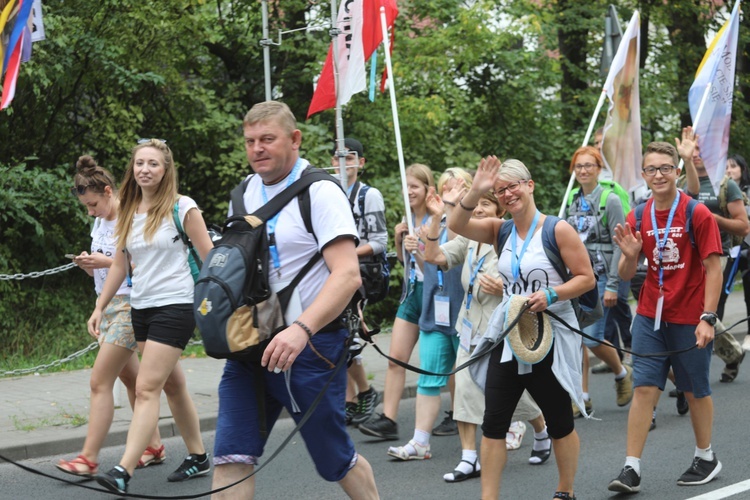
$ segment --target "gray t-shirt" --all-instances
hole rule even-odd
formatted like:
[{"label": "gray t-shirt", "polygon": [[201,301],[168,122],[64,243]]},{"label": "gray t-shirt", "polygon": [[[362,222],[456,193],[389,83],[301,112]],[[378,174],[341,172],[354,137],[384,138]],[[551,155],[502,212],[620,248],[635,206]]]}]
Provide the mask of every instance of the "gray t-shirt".
[{"label": "gray t-shirt", "polygon": [[[729,213],[722,213],[718,193],[714,193],[710,177],[706,176],[699,178],[700,182],[700,189],[697,200],[705,204],[710,211],[714,214],[729,218]],[[733,179],[727,179],[727,203],[742,199],[742,193],[739,187]],[[721,231],[723,254],[728,255],[731,248],[731,235],[725,231]]]}]

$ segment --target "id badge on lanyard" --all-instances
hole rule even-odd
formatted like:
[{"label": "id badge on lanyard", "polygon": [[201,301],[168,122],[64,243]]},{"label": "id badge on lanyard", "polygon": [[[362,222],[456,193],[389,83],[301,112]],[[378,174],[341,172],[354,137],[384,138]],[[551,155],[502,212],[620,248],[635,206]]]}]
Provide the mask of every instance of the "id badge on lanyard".
[{"label": "id badge on lanyard", "polygon": [[658,260],[656,263],[659,268],[658,280],[659,286],[659,296],[657,300],[654,324],[654,331],[658,331],[660,327],[664,301],[663,281],[664,269],[663,255],[670,232],[671,226],[675,212],[679,202],[680,196],[680,191],[678,190],[676,196],[670,209],[665,229],[663,238],[659,238],[659,231],[656,220],[655,211],[655,205],[652,201],[651,210],[651,216],[652,228],[656,242],[656,249],[658,253]]},{"label": "id badge on lanyard", "polygon": [[450,298],[445,293],[443,282],[443,274],[442,270],[438,269],[438,282],[439,288],[434,297],[434,304],[435,324],[439,326],[445,326],[449,327],[453,325],[450,324]]}]

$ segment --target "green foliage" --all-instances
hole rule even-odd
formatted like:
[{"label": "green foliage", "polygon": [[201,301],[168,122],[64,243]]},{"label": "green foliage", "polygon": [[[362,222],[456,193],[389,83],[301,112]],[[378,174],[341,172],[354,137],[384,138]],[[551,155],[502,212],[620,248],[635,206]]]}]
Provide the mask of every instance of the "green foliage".
[{"label": "green foliage", "polygon": [[[242,146],[241,118],[252,105],[265,99],[260,4],[256,1],[163,0],[146,4],[132,0],[65,0],[44,9],[47,40],[34,44],[32,61],[22,64],[13,106],[0,114],[0,157],[0,273],[30,272],[63,265],[63,254],[89,248],[88,219],[68,190],[76,158],[88,153],[120,177],[138,137],[163,137],[173,149],[180,177],[180,191],[197,199],[208,222],[220,222],[226,213],[228,192],[250,169]],[[598,70],[608,1],[538,0],[400,0],[393,60],[404,163],[424,162],[438,172],[453,166],[473,168],[484,154],[523,160],[537,181],[536,202],[544,212],[556,213],[568,179],[567,166],[570,155],[581,143],[603,82]],[[616,1],[623,29],[635,8],[642,13],[644,54],[640,82],[643,141],[672,140],[689,118],[686,93],[705,50],[704,35],[724,22],[714,15],[715,2]],[[20,281],[0,280],[0,338],[5,360],[48,352],[65,355],[89,342],[83,326],[94,300],[90,279],[76,269],[58,275]],[[327,5],[306,0],[270,1],[269,36],[275,43],[283,30],[282,46],[270,45],[272,95],[287,102],[300,120],[304,117],[329,43],[326,30],[289,32],[312,22],[321,27],[331,13]],[[404,214],[392,115],[388,95],[378,94],[373,104],[364,93],[355,95],[343,112],[344,133],[362,140],[368,162],[364,179],[383,192],[391,229]],[[750,95],[747,18],[740,29],[740,65],[733,117],[731,149],[748,155]],[[302,154],[316,166],[328,166],[335,133],[334,111],[326,111],[299,125],[303,133]],[[402,267],[393,269],[392,297],[368,310],[379,322],[393,320]],[[382,48],[378,60],[378,73],[385,66]],[[604,123],[605,108],[596,125]]]}]

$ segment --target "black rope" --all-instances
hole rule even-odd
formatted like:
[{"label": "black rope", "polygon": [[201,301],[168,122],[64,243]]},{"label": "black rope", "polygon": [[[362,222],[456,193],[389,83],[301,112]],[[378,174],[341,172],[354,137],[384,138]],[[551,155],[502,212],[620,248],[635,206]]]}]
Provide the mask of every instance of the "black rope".
[{"label": "black rope", "polygon": [[212,495],[221,492],[249,479],[273,461],[281,452],[309,419],[321,401],[328,388],[342,367],[346,364],[351,336],[346,342],[341,356],[331,376],[316,397],[306,412],[295,427],[269,458],[260,465],[254,468],[253,472],[231,484],[212,490],[192,495],[164,496],[114,492],[100,487],[94,487],[81,484],[80,479],[78,482],[61,477],[52,475],[42,471],[22,464],[0,454],[0,459],[33,474],[62,482],[85,489],[121,497],[160,500],[195,499]]},{"label": "black rope", "polygon": [[[424,370],[392,357],[386,354],[369,338],[366,339],[375,349],[379,354],[395,364],[410,371],[424,375],[445,377],[453,375],[475,363],[498,347],[503,339],[507,336],[509,332],[517,323],[520,319],[522,314],[530,308],[526,302],[519,312],[518,316],[511,322],[510,326],[503,331],[496,340],[494,345],[486,351],[477,355],[448,373],[437,373]],[[585,338],[610,347],[618,351],[641,357],[663,357],[685,353],[693,349],[697,348],[697,344],[687,348],[673,351],[669,351],[650,353],[639,353],[620,347],[616,347],[605,340],[599,340],[588,335],[579,329],[573,327],[556,314],[548,310],[542,311],[559,322],[565,327],[571,331]],[[740,320],[729,327],[725,327],[723,331],[715,333],[714,338],[720,335],[727,334],[732,329],[742,323],[749,320],[750,316]]]}]

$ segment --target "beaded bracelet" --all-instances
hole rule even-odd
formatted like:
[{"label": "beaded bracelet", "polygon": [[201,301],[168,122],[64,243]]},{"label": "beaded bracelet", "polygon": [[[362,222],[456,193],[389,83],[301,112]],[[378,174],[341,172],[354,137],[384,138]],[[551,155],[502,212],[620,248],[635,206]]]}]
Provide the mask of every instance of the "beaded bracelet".
[{"label": "beaded bracelet", "polygon": [[313,335],[313,333],[311,329],[305,324],[298,320],[294,320],[293,323],[301,327],[307,334],[310,339]]},{"label": "beaded bracelet", "polygon": [[474,207],[468,207],[463,204],[463,199],[462,199],[458,201],[461,208],[467,211],[472,211],[477,208],[476,204]]},{"label": "beaded bracelet", "polygon": [[452,207],[456,207],[456,203],[454,202],[443,200],[443,202],[444,204]]},{"label": "beaded bracelet", "polygon": [[439,241],[440,237],[439,236],[434,238],[431,237],[427,235],[426,238],[429,241],[435,242]]}]

